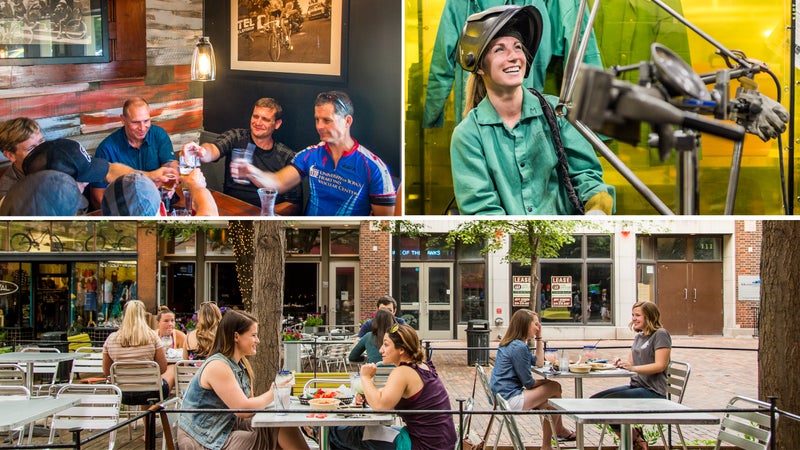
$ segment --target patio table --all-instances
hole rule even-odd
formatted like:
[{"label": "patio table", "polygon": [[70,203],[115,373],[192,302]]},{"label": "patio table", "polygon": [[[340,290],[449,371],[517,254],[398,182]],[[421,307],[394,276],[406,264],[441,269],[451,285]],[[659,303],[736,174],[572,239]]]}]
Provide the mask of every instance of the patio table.
[{"label": "patio table", "polygon": [[299,412],[292,412],[280,415],[272,412],[257,413],[252,417],[252,427],[273,427],[320,426],[320,450],[325,450],[329,448],[328,439],[328,428],[334,426],[356,426],[391,425],[394,421],[394,415],[373,413],[363,414],[364,410],[358,408],[333,410],[329,411],[311,410],[310,406],[300,404],[296,398],[292,398],[289,410],[295,410]]},{"label": "patio table", "polygon": [[532,367],[532,372],[541,376],[546,379],[571,378],[575,380],[575,398],[583,398],[583,388],[582,384],[584,379],[601,378],[611,378],[615,377],[622,378],[631,378],[636,373],[620,368],[605,370],[593,370],[588,373],[584,373],[562,372],[554,370],[549,364],[540,368],[536,367]]},{"label": "patio table", "polygon": [[[679,424],[708,425],[719,424],[720,418],[712,414],[693,412],[690,407],[664,399],[650,398],[640,399],[636,398],[618,399],[600,398],[578,399],[566,399],[561,398],[548,401],[555,409],[566,412],[566,416],[571,418],[578,424],[621,424],[620,449],[632,449],[632,424]],[[578,427],[576,446],[580,450],[584,449],[584,438],[581,427]]]},{"label": "patio table", "polygon": [[3,402],[3,408],[0,408],[0,433],[4,433],[24,426],[35,421],[49,416],[74,406],[80,402],[80,398],[64,398],[42,397],[36,397],[26,400],[12,400]]},{"label": "patio table", "polygon": [[9,352],[0,354],[0,363],[22,363],[26,364],[26,375],[25,377],[27,390],[32,391],[34,374],[34,364],[38,362],[43,363],[50,363],[67,361],[87,357],[89,353],[66,353],[32,352]]}]

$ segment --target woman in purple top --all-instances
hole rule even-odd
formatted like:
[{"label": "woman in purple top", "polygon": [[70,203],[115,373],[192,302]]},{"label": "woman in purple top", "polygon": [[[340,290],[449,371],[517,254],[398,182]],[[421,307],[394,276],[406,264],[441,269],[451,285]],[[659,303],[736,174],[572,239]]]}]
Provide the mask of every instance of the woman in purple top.
[{"label": "woman in purple top", "polygon": [[[390,374],[384,387],[380,390],[375,386],[373,378],[376,373],[376,364],[364,364],[360,371],[364,395],[371,408],[377,410],[450,410],[451,406],[448,394],[432,363],[424,360],[424,356],[417,333],[411,326],[395,324],[384,337],[380,351],[383,357],[382,363],[386,365],[392,364],[397,366]],[[399,414],[406,424],[405,430],[410,440],[412,450],[437,450],[454,448],[456,440],[454,423],[450,414],[428,413],[430,414]],[[331,430],[329,436],[331,449],[374,450],[395,449],[402,450],[409,447],[403,443],[403,432],[392,442],[364,439],[364,427],[338,427]]]}]

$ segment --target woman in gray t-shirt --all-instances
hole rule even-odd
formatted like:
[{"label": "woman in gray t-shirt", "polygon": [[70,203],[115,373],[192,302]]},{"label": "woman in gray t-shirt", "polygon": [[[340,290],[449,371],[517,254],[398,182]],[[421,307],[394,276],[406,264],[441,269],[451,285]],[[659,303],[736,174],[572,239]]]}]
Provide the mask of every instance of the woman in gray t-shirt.
[{"label": "woman in gray t-shirt", "polygon": [[[653,302],[641,301],[634,304],[632,308],[632,318],[629,325],[632,330],[637,332],[628,358],[624,360],[617,358],[614,362],[616,366],[636,373],[634,374],[629,385],[612,388],[597,393],[591,398],[666,398],[667,390],[667,370],[670,361],[671,347],[671,338],[668,331],[661,326],[660,319],[660,313],[658,308]],[[646,449],[647,446],[639,430],[634,430],[634,437],[635,449]],[[616,432],[619,433],[618,426],[613,426]]]}]

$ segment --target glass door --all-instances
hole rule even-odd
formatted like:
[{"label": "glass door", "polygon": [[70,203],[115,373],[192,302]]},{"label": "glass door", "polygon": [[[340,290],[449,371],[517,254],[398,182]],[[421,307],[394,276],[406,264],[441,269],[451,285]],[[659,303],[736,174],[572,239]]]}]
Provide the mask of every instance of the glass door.
[{"label": "glass door", "polygon": [[334,262],[330,264],[330,279],[331,287],[329,291],[329,312],[326,323],[329,325],[353,327],[356,323],[356,319],[358,316],[357,306],[359,302],[360,293],[358,288],[359,284],[359,273],[357,261],[349,261],[345,262]]},{"label": "glass door", "polygon": [[400,316],[416,329],[422,339],[449,339],[453,337],[452,328],[453,297],[452,292],[452,263],[404,263],[401,268]]}]

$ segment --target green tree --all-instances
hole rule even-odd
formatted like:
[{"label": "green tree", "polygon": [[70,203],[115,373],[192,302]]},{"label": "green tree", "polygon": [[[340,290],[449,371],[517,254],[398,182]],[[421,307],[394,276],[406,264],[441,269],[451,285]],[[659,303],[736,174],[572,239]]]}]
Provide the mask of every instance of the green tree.
[{"label": "green tree", "polygon": [[529,307],[534,308],[539,297],[541,284],[536,271],[540,257],[549,258],[557,257],[560,249],[566,244],[574,242],[573,234],[579,226],[587,226],[588,222],[564,220],[528,220],[522,221],[500,220],[477,220],[460,224],[448,234],[446,239],[449,246],[453,246],[458,242],[468,245],[482,245],[481,254],[495,253],[503,250],[506,238],[510,238],[508,249],[501,261],[509,263],[518,262],[524,266],[530,266],[530,296]]}]

